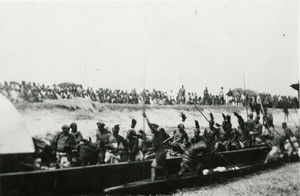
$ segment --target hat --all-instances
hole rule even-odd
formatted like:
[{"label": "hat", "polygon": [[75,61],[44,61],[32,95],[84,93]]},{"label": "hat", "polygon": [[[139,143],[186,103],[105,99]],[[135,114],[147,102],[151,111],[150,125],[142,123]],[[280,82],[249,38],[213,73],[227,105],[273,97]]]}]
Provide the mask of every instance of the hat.
[{"label": "hat", "polygon": [[69,129],[70,129],[69,125],[63,125],[62,128],[62,130]]},{"label": "hat", "polygon": [[70,128],[72,128],[72,129],[78,126],[77,125],[77,124],[73,122],[73,123],[70,124]]},{"label": "hat", "polygon": [[101,122],[98,122],[96,123],[98,127],[99,126],[103,128],[105,127],[105,124]]},{"label": "hat", "polygon": [[180,129],[180,128],[184,129],[184,127],[185,129],[184,124],[181,123],[180,125],[179,123],[177,127]]}]

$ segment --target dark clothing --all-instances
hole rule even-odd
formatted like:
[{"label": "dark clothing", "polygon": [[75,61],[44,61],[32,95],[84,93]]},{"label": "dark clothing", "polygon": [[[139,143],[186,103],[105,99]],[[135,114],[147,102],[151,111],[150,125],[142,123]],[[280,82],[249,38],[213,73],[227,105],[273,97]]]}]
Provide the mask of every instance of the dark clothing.
[{"label": "dark clothing", "polygon": [[226,95],[230,97],[233,96],[233,91],[229,90],[227,94]]},{"label": "dark clothing", "polygon": [[155,131],[153,134],[152,141],[154,149],[154,151],[156,151],[165,150],[164,141],[162,133],[159,131]]},{"label": "dark clothing", "polygon": [[286,128],[284,130],[284,134],[286,139],[294,137],[294,133],[290,130],[292,129]]},{"label": "dark clothing", "polygon": [[197,160],[197,155],[201,153],[205,153],[209,151],[208,150],[206,143],[202,141],[201,141],[196,144],[192,146],[192,147],[185,151],[182,157],[182,164],[187,168],[185,169],[191,170],[195,170],[198,164],[196,163],[200,163],[198,159]]},{"label": "dark clothing", "polygon": [[[122,136],[118,135],[113,135],[115,138],[117,142],[119,150],[126,150],[127,152],[127,144],[125,140]],[[119,148],[122,143],[123,147],[124,148]]]},{"label": "dark clothing", "polygon": [[164,139],[162,134],[160,130],[158,130],[152,129],[153,137],[152,136],[152,141],[155,153],[155,158],[152,163],[151,166],[158,169],[164,169],[165,167],[166,153],[164,143]]},{"label": "dark clothing", "polygon": [[255,121],[252,119],[248,119],[247,123],[246,121],[247,132],[249,133],[250,131],[253,132],[255,131]]},{"label": "dark clothing", "polygon": [[163,140],[164,141],[169,138],[170,138],[170,135],[168,133],[164,132],[162,132],[162,136]]},{"label": "dark clothing", "polygon": [[156,168],[157,169],[164,169],[165,167],[166,157],[166,153],[164,149],[160,149],[162,150],[155,151],[155,158],[152,163],[151,166],[152,167]]},{"label": "dark clothing", "polygon": [[199,135],[197,135],[191,138],[191,144],[194,145],[201,141],[205,141],[205,138]]},{"label": "dark clothing", "polygon": [[98,129],[97,131],[96,138],[97,142],[99,142],[99,161],[100,163],[104,163],[105,156],[106,152],[106,148],[105,145],[108,144],[108,139],[110,135],[108,130],[104,129],[101,133]]},{"label": "dark clothing", "polygon": [[273,121],[273,117],[272,114],[268,113],[265,113],[263,117],[263,125],[267,127],[267,128],[272,127],[274,127]]},{"label": "dark clothing", "polygon": [[232,126],[231,122],[225,121],[223,121],[222,126],[223,129],[225,133],[225,138],[227,138],[227,139],[231,137],[232,127]]},{"label": "dark clothing", "polygon": [[126,145],[128,148],[128,154],[129,158],[131,161],[135,161],[135,157],[139,152],[139,142],[137,138],[133,138],[129,139],[128,138],[124,141],[126,141]]},{"label": "dark clothing", "polygon": [[258,122],[259,123],[255,123],[255,128],[253,132],[252,130],[252,135],[257,135],[255,136],[261,135],[262,131],[262,124]]},{"label": "dark clothing", "polygon": [[75,147],[76,144],[74,136],[72,134],[68,134],[66,135],[62,133],[59,133],[59,134],[55,136],[52,142],[51,146],[59,152],[64,152],[71,153],[71,152]]},{"label": "dark clothing", "polygon": [[216,138],[218,134],[218,129],[217,129],[213,127],[214,128],[206,128],[204,131],[204,136],[208,145],[211,146],[213,143],[214,142],[216,141]]},{"label": "dark clothing", "polygon": [[77,131],[76,133],[71,133],[74,137],[76,144],[78,145],[80,142],[81,141],[83,140],[83,136],[82,136],[81,132]]}]

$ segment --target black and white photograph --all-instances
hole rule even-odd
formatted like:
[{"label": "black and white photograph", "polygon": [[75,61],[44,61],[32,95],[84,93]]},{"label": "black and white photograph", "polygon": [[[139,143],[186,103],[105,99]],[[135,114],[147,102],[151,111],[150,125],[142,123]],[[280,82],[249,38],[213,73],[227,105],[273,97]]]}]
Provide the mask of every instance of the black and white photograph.
[{"label": "black and white photograph", "polygon": [[295,0],[132,0],[0,0],[0,195],[181,195],[233,196],[300,195],[300,169],[299,56],[299,2]]}]

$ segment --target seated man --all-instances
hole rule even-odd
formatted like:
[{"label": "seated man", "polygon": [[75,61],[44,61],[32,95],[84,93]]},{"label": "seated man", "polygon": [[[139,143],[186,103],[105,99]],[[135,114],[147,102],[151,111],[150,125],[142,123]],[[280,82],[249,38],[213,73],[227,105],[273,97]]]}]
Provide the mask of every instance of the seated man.
[{"label": "seated man", "polygon": [[97,127],[98,127],[96,136],[96,140],[99,144],[99,162],[100,164],[104,163],[104,162],[106,151],[105,145],[108,143],[108,137],[110,136],[110,132],[105,128],[105,124],[100,122],[97,122]]},{"label": "seated man", "polygon": [[127,145],[124,138],[118,134],[120,129],[119,125],[115,125],[112,130],[113,133],[108,137],[108,144],[105,145],[106,149],[107,149],[105,157],[105,163],[117,163],[121,161],[121,152],[123,151],[127,156],[128,151],[127,149]]},{"label": "seated man", "polygon": [[223,120],[222,125],[222,129],[223,129],[225,133],[225,137],[226,139],[230,139],[231,138],[232,126],[231,120],[231,116],[229,115],[225,116],[222,112]]},{"label": "seated man", "polygon": [[184,129],[185,128],[183,124],[180,124],[176,127],[178,127],[178,130],[174,131],[173,140],[171,144],[170,145],[173,150],[173,151],[177,152],[181,154],[184,152],[184,146],[188,141],[188,136]]},{"label": "seated man", "polygon": [[217,126],[215,134],[216,134],[216,142],[214,146],[214,149],[219,152],[228,150],[228,146],[229,142],[228,138],[226,137],[226,133],[222,126],[223,125],[221,125],[217,123],[216,122],[216,126]]},{"label": "seated man", "polygon": [[73,135],[69,133],[70,128],[68,125],[64,125],[63,127],[62,125],[62,132],[57,134],[54,138],[51,144],[51,147],[55,150],[57,159],[57,163],[62,167],[66,167],[70,166],[72,159],[72,152],[75,148],[76,143]]},{"label": "seated man", "polygon": [[209,121],[209,127],[207,128],[205,128],[203,136],[205,137],[205,140],[207,145],[211,150],[215,150],[215,146],[217,142],[217,138],[219,130],[220,129],[215,128],[214,125],[215,125],[214,118],[212,114],[213,113],[210,113],[210,117],[211,119]]},{"label": "seated man", "polygon": [[139,161],[143,160],[143,154],[139,149],[139,141],[136,135],[136,133],[133,129],[129,129],[127,133],[125,143],[126,141],[126,145],[128,148],[128,153],[129,161]]},{"label": "seated man", "polygon": [[262,139],[261,141],[260,137],[262,133],[262,124],[259,122],[260,118],[261,117],[257,116],[255,117],[254,126],[254,130],[251,130],[249,134],[250,134],[252,146],[256,146],[258,144],[262,142]]},{"label": "seated man", "polygon": [[196,128],[194,130],[194,136],[192,137],[190,143],[191,141],[191,145],[194,145],[201,141],[205,141],[205,138],[200,135],[200,128],[199,124],[197,120],[195,120],[195,126]]},{"label": "seated man", "polygon": [[233,112],[235,116],[236,116],[238,120],[238,125],[239,123],[236,133],[235,131],[236,138],[238,142],[239,149],[249,148],[248,147],[250,146],[249,134],[246,123],[245,122],[241,115],[235,112]]},{"label": "seated man", "polygon": [[81,131],[80,133],[77,128],[77,124],[73,122],[73,124],[72,122],[70,126],[71,130],[71,134],[74,136],[76,143],[77,146],[83,139],[83,135],[82,137]]},{"label": "seated man", "polygon": [[73,122],[73,124],[72,122],[70,126],[71,130],[71,133],[74,137],[76,144],[76,146],[77,152],[74,152],[73,161],[75,166],[81,165],[79,164],[80,148],[81,148],[80,144],[83,144],[83,140],[84,140],[82,135],[81,132],[79,132],[77,128],[77,124]]}]

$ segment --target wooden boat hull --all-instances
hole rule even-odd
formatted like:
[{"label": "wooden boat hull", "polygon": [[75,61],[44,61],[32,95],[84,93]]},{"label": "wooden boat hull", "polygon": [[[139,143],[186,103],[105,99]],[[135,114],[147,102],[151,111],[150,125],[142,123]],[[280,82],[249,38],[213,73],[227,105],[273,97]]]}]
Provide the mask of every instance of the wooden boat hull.
[{"label": "wooden boat hull", "polygon": [[[1,195],[6,195],[10,193],[31,194],[80,194],[101,193],[106,188],[145,179],[150,178],[150,169],[152,160],[145,160],[145,162],[138,162],[110,164],[88,166],[51,170],[0,174],[0,179]],[[214,154],[207,155],[203,160],[203,162],[206,168],[214,168],[218,166],[229,166],[228,162],[236,164],[245,164],[263,160],[270,149],[267,147],[255,148],[242,150],[225,152],[219,153],[221,156]],[[166,167],[170,174],[175,174],[180,170],[181,156],[167,159]]]},{"label": "wooden boat hull", "polygon": [[114,187],[111,187],[103,190],[107,194],[170,194],[180,188],[186,187],[190,187],[195,185],[199,186],[200,185],[208,184],[225,178],[228,179],[233,177],[245,175],[253,172],[272,167],[280,165],[279,161],[274,163],[266,164],[262,163],[258,163],[250,165],[245,165],[234,169],[229,167],[227,168],[228,170],[221,172],[213,172],[207,175],[200,175],[200,176],[195,173],[187,173],[181,176],[174,175],[168,180],[164,177],[159,177],[153,184],[149,179],[130,183]]}]

